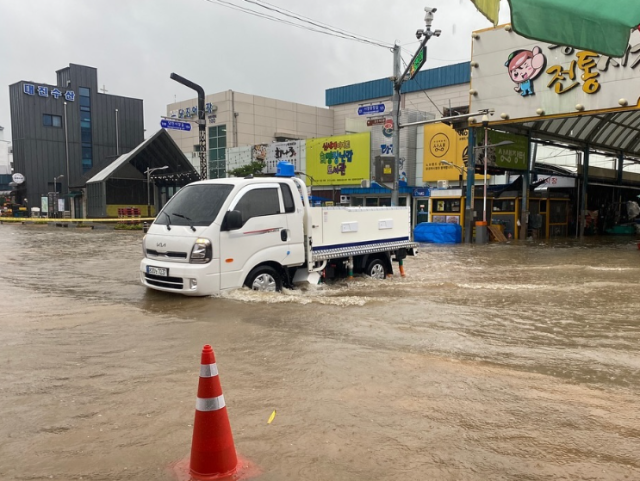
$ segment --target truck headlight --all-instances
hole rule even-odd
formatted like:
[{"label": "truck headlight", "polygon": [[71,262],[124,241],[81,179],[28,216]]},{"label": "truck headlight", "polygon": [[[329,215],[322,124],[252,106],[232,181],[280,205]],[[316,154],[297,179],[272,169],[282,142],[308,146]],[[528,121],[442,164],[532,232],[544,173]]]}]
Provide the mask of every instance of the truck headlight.
[{"label": "truck headlight", "polygon": [[211,261],[212,257],[212,247],[211,242],[207,239],[202,238],[198,238],[195,242],[191,252],[190,259],[190,263],[207,263]]}]

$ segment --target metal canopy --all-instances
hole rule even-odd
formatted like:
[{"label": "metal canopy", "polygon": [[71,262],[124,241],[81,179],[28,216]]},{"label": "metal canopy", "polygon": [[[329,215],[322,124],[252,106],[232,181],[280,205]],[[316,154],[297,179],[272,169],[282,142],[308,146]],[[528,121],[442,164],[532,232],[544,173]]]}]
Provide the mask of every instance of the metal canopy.
[{"label": "metal canopy", "polygon": [[179,179],[182,186],[199,179],[199,175],[193,166],[185,156],[172,138],[165,130],[161,129],[130,152],[122,155],[90,178],[86,184],[101,182],[109,178],[128,179],[136,179],[141,180],[146,179],[145,171],[149,168],[168,166],[164,178]]},{"label": "metal canopy", "polygon": [[545,140],[581,149],[588,148],[596,151],[640,159],[640,110],[616,111],[615,112],[577,115],[558,118],[543,118],[539,120],[505,124],[493,124],[499,129],[523,135],[531,135],[533,139]]}]

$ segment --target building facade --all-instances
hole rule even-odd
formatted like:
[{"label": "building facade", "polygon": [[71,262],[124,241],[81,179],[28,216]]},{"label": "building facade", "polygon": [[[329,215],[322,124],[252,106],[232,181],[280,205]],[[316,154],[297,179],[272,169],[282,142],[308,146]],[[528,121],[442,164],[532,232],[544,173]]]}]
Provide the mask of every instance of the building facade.
[{"label": "building facade", "polygon": [[143,100],[101,93],[98,89],[97,68],[71,64],[57,72],[56,84],[23,80],[10,85],[10,100],[14,171],[24,175],[25,181],[18,188],[17,201],[30,206],[47,207],[50,215],[62,210],[69,212],[72,217],[82,217],[87,208],[83,190],[92,170],[101,168],[122,154],[131,150],[144,141]]},{"label": "building facade", "polygon": [[[205,103],[205,115],[207,131],[207,146],[208,178],[226,177],[227,166],[226,149],[231,148],[277,142],[329,136],[334,132],[333,113],[330,109],[305,105],[236,92],[230,90],[206,96]],[[195,126],[189,131],[168,130],[172,137],[200,172],[198,128],[196,123],[191,125]],[[167,105],[167,116],[181,120],[197,120],[197,98]]]}]

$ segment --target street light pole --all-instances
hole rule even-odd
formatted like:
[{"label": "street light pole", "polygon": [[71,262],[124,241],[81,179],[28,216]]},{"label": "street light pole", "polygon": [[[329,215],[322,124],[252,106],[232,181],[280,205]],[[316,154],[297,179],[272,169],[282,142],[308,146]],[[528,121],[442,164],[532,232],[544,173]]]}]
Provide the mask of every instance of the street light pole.
[{"label": "street light pole", "polygon": [[393,111],[394,127],[392,140],[393,144],[394,168],[394,174],[393,188],[391,194],[391,206],[397,206],[399,202],[399,169],[400,147],[400,111],[401,89],[406,76],[409,74],[412,79],[418,72],[421,67],[426,61],[426,44],[432,36],[440,36],[441,30],[432,31],[431,28],[436,8],[425,7],[425,29],[417,30],[416,35],[417,39],[422,42],[403,73],[400,72],[401,68],[400,46],[396,43],[393,48],[394,57],[393,61],[394,65],[393,86],[394,90],[393,95]]},{"label": "street light pole", "polygon": [[205,108],[205,93],[202,87],[189,80],[174,73],[170,73],[170,78],[194,90],[198,93],[198,124],[199,130],[200,162],[200,180],[205,180],[208,178],[206,154],[206,133]]},{"label": "street light pole", "polygon": [[150,174],[155,171],[158,170],[163,170],[168,168],[168,166],[162,166],[164,167],[153,168],[149,168],[144,172],[147,176],[147,217],[151,217],[150,210],[150,206],[151,202],[150,197]]}]

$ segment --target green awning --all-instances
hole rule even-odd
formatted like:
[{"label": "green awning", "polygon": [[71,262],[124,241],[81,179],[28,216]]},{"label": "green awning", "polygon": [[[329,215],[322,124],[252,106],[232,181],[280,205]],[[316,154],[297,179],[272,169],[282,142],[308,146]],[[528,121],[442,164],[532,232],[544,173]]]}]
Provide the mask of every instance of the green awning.
[{"label": "green awning", "polygon": [[[582,50],[587,50],[613,57],[623,57],[629,44],[630,31],[640,25],[640,0],[508,0],[511,11],[511,23],[514,31],[523,37],[547,43],[573,47]],[[500,0],[471,0],[479,11],[495,25],[497,24]]]},{"label": "green awning", "polygon": [[630,31],[640,25],[640,1],[636,0],[510,0],[512,26],[515,32],[524,37],[549,43],[568,46],[583,50],[588,50],[614,57],[622,57],[629,44]]},{"label": "green awning", "polygon": [[84,194],[83,193],[82,191],[70,191],[67,196],[72,198],[75,197],[80,197]]}]

